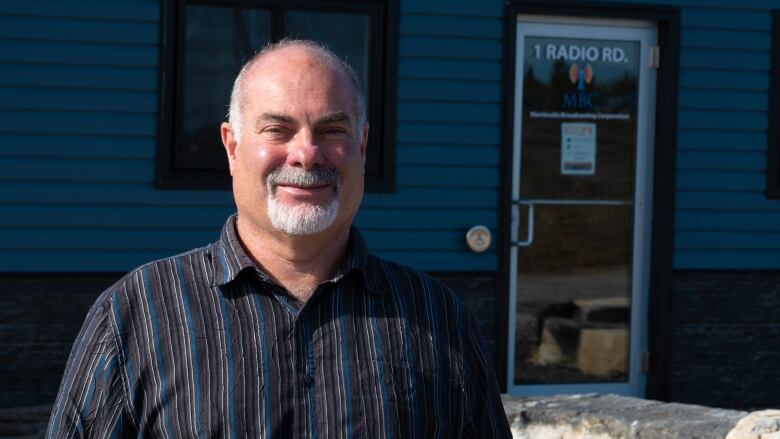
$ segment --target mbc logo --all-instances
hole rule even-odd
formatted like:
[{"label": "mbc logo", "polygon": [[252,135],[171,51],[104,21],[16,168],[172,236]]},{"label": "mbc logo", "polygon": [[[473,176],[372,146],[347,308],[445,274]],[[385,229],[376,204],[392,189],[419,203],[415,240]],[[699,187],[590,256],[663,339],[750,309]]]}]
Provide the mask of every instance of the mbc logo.
[{"label": "mbc logo", "polygon": [[569,70],[569,79],[577,85],[576,91],[564,94],[563,99],[563,107],[566,109],[575,109],[584,110],[596,108],[599,93],[595,92],[585,92],[585,84],[589,84],[593,78],[593,69],[589,63],[581,70],[577,64],[572,64]]}]

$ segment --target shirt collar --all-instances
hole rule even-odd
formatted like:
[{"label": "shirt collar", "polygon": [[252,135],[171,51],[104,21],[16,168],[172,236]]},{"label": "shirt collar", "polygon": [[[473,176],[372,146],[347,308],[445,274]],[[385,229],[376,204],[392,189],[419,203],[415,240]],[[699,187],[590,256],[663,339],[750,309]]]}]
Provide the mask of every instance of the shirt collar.
[{"label": "shirt collar", "polygon": [[353,272],[358,272],[362,279],[367,290],[373,293],[383,293],[387,288],[383,274],[374,257],[368,253],[364,238],[356,227],[352,226],[350,230],[350,236],[346,254],[333,279],[334,282],[338,282],[343,277]]},{"label": "shirt collar", "polygon": [[[214,250],[212,260],[212,285],[225,285],[236,279],[241,272],[248,269],[253,269],[263,278],[268,279],[267,274],[260,270],[246,252],[239,240],[236,229],[237,214],[233,214],[227,220],[223,227],[219,241],[213,244]],[[387,287],[383,273],[376,260],[372,255],[368,254],[364,238],[357,228],[352,226],[350,230],[350,236],[347,251],[332,280],[334,282],[338,282],[351,273],[358,272],[362,279],[367,290],[374,293],[379,293],[386,291]]]},{"label": "shirt collar", "polygon": [[247,269],[254,269],[266,276],[257,267],[254,262],[246,253],[238,238],[236,227],[237,214],[233,214],[227,220],[222,229],[219,241],[213,244],[214,251],[211,263],[213,268],[212,285],[226,285],[232,281],[243,271]]}]

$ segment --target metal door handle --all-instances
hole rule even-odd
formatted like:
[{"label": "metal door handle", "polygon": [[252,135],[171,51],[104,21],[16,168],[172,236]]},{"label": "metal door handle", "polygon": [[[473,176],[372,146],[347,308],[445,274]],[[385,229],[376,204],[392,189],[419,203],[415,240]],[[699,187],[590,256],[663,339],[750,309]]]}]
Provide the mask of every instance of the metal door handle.
[{"label": "metal door handle", "polygon": [[[535,204],[544,205],[575,206],[610,206],[633,205],[633,201],[613,200],[564,200],[542,199],[534,199],[530,200],[514,200],[513,204],[517,206],[526,205],[529,207],[529,213],[527,229],[527,239],[522,241],[515,241],[511,242],[511,246],[528,247],[533,243],[534,237],[534,208]],[[519,220],[519,207],[518,209],[518,222]]]},{"label": "metal door handle", "polygon": [[[517,241],[513,242],[512,245],[520,247],[526,247],[530,246],[533,242],[534,238],[534,203],[529,201],[516,201],[517,205],[527,205],[529,208],[527,228],[527,240]],[[519,217],[519,211],[518,214]]]}]

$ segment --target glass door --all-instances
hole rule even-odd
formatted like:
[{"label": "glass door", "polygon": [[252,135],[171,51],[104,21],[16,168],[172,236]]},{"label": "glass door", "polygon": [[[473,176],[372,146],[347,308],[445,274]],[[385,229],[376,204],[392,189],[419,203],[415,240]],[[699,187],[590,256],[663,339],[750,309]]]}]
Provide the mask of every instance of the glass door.
[{"label": "glass door", "polygon": [[532,394],[598,392],[643,396],[645,379],[640,369],[640,355],[644,351],[647,278],[649,259],[649,206],[651,183],[655,71],[651,64],[657,31],[651,23],[601,20],[581,20],[519,15],[517,27],[512,228],[510,262],[510,318],[508,384],[509,393]]}]

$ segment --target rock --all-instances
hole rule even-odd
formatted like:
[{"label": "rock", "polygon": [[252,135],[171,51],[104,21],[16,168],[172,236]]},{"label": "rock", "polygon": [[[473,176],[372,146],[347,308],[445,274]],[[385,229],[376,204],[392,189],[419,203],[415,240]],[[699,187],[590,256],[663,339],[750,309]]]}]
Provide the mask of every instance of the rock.
[{"label": "rock", "polygon": [[549,317],[544,320],[543,329],[540,344],[532,360],[536,364],[540,365],[561,364],[559,363],[572,364],[575,362],[579,340],[580,327],[580,323],[571,319],[555,317]]},{"label": "rock", "polygon": [[526,359],[531,357],[539,342],[539,317],[535,314],[524,312],[516,312],[516,339],[515,347],[518,358]]},{"label": "rock", "polygon": [[726,439],[780,439],[780,410],[772,409],[753,412],[739,420],[736,426],[727,434]]},{"label": "rock", "polygon": [[629,332],[627,328],[594,328],[590,329],[581,329],[576,357],[576,367],[583,372],[588,374],[605,377],[609,377],[618,374],[627,375],[628,371]]},{"label": "rock", "polygon": [[630,315],[630,299],[627,297],[610,297],[608,298],[582,299],[574,300],[574,318],[584,321],[593,322],[620,323],[628,323]]},{"label": "rock", "polygon": [[711,408],[702,406],[661,402],[614,395],[585,394],[581,395],[563,395],[543,397],[521,397],[502,395],[503,400],[514,438],[541,439],[656,439],[722,439],[746,413],[738,411]]},{"label": "rock", "polygon": [[573,319],[557,317],[549,317],[544,320],[542,334],[539,346],[532,358],[533,363],[541,366],[559,364],[575,366],[584,372],[600,376],[608,376],[612,373],[626,373],[628,368],[627,359],[629,339],[627,326],[623,324],[586,322]]}]

